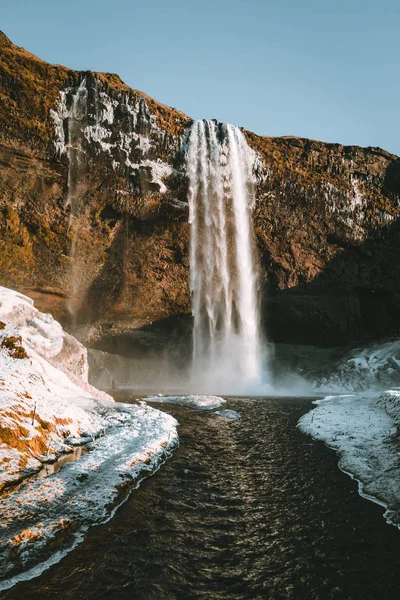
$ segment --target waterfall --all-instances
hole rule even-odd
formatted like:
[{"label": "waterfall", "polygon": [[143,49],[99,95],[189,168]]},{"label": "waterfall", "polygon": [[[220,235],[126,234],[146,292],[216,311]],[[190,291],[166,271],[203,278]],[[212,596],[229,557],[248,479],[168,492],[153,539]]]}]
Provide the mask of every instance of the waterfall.
[{"label": "waterfall", "polygon": [[187,155],[187,170],[189,185],[190,260],[193,325],[193,348],[192,385],[198,391],[225,393],[244,393],[256,389],[261,383],[263,372],[263,352],[259,330],[259,312],[257,292],[257,271],[254,260],[253,235],[250,214],[254,201],[252,178],[254,156],[240,130],[228,124],[218,124],[212,121],[197,121],[192,126],[189,137]]},{"label": "waterfall", "polygon": [[67,125],[68,127],[68,142],[66,148],[69,166],[68,171],[68,186],[67,207],[69,207],[71,212],[71,222],[78,211],[77,188],[80,169],[83,151],[82,147],[83,129],[83,123],[87,114],[87,104],[88,92],[86,86],[86,79],[84,78],[78,88],[72,99],[72,104],[69,112]]},{"label": "waterfall", "polygon": [[79,307],[82,294],[82,279],[78,257],[78,242],[80,233],[79,228],[79,183],[80,175],[83,165],[83,159],[84,151],[82,147],[83,137],[83,127],[88,111],[88,91],[86,85],[86,78],[84,78],[73,96],[71,107],[69,111],[67,124],[68,130],[68,141],[66,146],[66,150],[68,158],[68,190],[66,206],[70,211],[69,226],[71,239],[69,284],[70,292],[66,305],[72,319],[72,324],[76,326],[76,318]]}]

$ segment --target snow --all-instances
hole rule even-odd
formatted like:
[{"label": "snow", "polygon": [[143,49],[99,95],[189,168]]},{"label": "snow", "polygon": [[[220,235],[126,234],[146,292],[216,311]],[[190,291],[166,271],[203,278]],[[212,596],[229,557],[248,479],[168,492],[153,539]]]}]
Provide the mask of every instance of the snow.
[{"label": "snow", "polygon": [[[327,391],[339,393],[350,392],[358,392],[370,390],[375,391],[382,391],[389,387],[400,385],[400,339],[387,342],[374,344],[364,348],[357,348],[350,350],[336,362],[327,363],[321,351],[321,368],[318,368],[318,354],[312,353],[313,364],[311,367],[309,376],[314,385],[316,391]],[[321,375],[311,371],[317,367]]]},{"label": "snow", "polygon": [[114,121],[114,110],[118,105],[118,101],[110,99],[108,95],[104,92],[100,92],[99,97],[100,95],[101,102],[103,106],[103,110],[101,119],[111,125]]},{"label": "snow", "polygon": [[153,403],[161,403],[174,404],[202,410],[213,410],[222,406],[227,401],[217,396],[207,395],[187,395],[185,396],[149,396],[145,399]]},{"label": "snow", "polygon": [[[400,427],[400,375],[400,340],[393,340],[382,343],[377,343],[365,348],[358,348],[350,350],[339,358],[334,358],[335,354],[318,351],[310,353],[310,362],[304,371],[309,373],[309,379],[314,383],[314,390],[332,394],[314,402],[318,406],[302,417],[298,424],[300,430],[318,440],[323,441],[339,454],[339,467],[345,472],[359,482],[359,491],[362,496],[386,507],[385,517],[387,521],[400,526],[400,441],[398,434]],[[301,352],[306,355],[305,348]]]},{"label": "snow", "polygon": [[[30,299],[12,290],[0,287],[0,320],[6,325],[0,331],[0,487],[9,486],[2,498],[0,516],[0,573],[8,579],[0,581],[0,590],[15,584],[14,575],[19,570],[18,579],[34,576],[81,540],[88,526],[106,521],[128,491],[138,484],[139,473],[155,471],[178,442],[176,419],[142,403],[137,405],[115,403],[110,396],[95,389],[87,383],[88,369],[86,349],[70,335],[50,316],[39,312]],[[64,465],[60,471],[46,477],[37,476],[45,464],[72,453],[74,448],[86,444],[88,452],[75,461]],[[19,336],[28,358],[13,358],[13,351],[1,344],[12,336]],[[54,556],[55,541],[62,537],[63,545]],[[20,567],[14,568],[17,557]]]},{"label": "snow", "polygon": [[[351,179],[351,183],[353,191],[353,197],[350,201],[350,207],[349,205],[350,210],[355,211],[361,209],[365,207],[366,201],[364,197],[360,191],[358,178],[352,177]],[[360,213],[359,218],[361,218],[364,216]]]},{"label": "snow", "polygon": [[170,176],[173,172],[173,168],[169,165],[159,160],[153,161],[148,159],[144,160],[139,163],[134,163],[127,157],[125,164],[130,168],[134,170],[138,170],[142,167],[150,167],[151,171],[152,179],[151,178],[152,183],[156,183],[159,187],[161,194],[166,194],[167,188],[163,182],[163,178]]},{"label": "snow", "polygon": [[356,176],[352,175],[350,179],[350,189],[347,191],[342,190],[330,182],[324,182],[321,189],[326,202],[326,208],[328,212],[335,215],[339,224],[343,225],[351,231],[347,232],[355,239],[360,240],[364,239],[366,233],[365,228],[366,210],[368,206],[368,198],[362,193],[362,184]]},{"label": "snow", "polygon": [[393,418],[397,426],[400,426],[400,388],[393,388],[395,389],[387,390],[381,394],[377,404],[379,408],[383,410]]},{"label": "snow", "polygon": [[[150,133],[137,132],[139,113],[151,124],[152,136],[161,134],[154,117],[150,115],[146,101],[142,98],[136,99],[127,94],[123,95],[120,101],[113,99],[106,93],[93,86],[96,97],[95,109],[90,110],[86,85],[86,80],[83,80],[78,89],[73,95],[72,105],[68,107],[67,99],[73,88],[68,88],[60,92],[60,97],[55,108],[51,113],[55,128],[55,138],[54,142],[57,154],[60,156],[67,151],[64,129],[64,121],[68,122],[68,128],[76,119],[76,109],[81,95],[90,124],[83,127],[81,122],[81,138],[90,144],[95,144],[96,152],[103,152],[110,155],[113,170],[120,169],[122,165],[129,168],[137,169],[143,166],[151,168],[152,182],[158,184],[162,195],[168,190],[162,179],[169,176],[173,171],[171,166],[159,160],[155,161],[145,158],[152,148],[152,143]],[[121,123],[115,115],[120,104],[123,109],[123,114],[129,113],[132,123]],[[117,160],[122,152],[124,158]]]},{"label": "snow", "polygon": [[[340,455],[339,464],[340,469],[358,481],[360,495],[381,505],[386,508],[385,517],[388,522],[400,526],[400,512],[398,508],[400,499],[400,471],[399,446],[396,438],[398,422],[383,408],[390,403],[387,395],[391,392],[386,392],[380,397],[374,394],[331,396],[313,402],[318,406],[302,417],[297,424],[300,430],[318,440],[323,441]],[[400,392],[396,392],[393,404],[396,408],[397,420],[400,414],[398,407]]]},{"label": "snow", "polygon": [[[104,419],[108,434],[95,441],[91,450],[77,461],[65,465],[60,472],[48,477],[32,480],[21,486],[17,493],[6,496],[2,502],[0,532],[4,542],[0,543],[0,563],[3,574],[9,578],[0,583],[0,589],[4,589],[13,584],[14,567],[11,558],[16,549],[23,567],[30,567],[38,558],[43,562],[42,567],[46,569],[46,562],[51,556],[50,544],[63,531],[67,538],[65,544],[71,548],[79,541],[88,527],[108,520],[125,496],[124,486],[132,488],[143,471],[153,472],[169,455],[171,448],[178,443],[175,418],[144,405],[135,406],[116,403],[113,408],[104,408]],[[20,541],[28,531],[40,533],[35,544]],[[34,574],[39,574],[37,565]]]}]

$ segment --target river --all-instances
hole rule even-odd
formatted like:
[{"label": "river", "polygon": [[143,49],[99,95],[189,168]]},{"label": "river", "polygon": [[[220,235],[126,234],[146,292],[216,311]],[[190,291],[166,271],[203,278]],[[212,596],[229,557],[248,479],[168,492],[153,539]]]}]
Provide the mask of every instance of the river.
[{"label": "river", "polygon": [[391,600],[400,598],[400,531],[384,523],[382,508],[361,498],[357,492],[357,483],[338,470],[336,453],[301,433],[296,426],[299,417],[312,408],[310,398],[230,398],[226,406],[239,412],[242,419],[228,420],[209,412],[161,404],[161,409],[174,415],[179,421],[180,446],[169,461],[133,493],[108,524],[91,529],[83,543],[59,563],[34,580],[22,583],[0,595],[0,599],[40,599],[181,600],[312,599]]}]

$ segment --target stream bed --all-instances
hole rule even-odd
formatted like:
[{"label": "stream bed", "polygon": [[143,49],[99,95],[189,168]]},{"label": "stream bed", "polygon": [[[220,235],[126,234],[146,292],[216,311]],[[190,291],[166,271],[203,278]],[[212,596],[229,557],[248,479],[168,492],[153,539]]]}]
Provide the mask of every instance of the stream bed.
[{"label": "stream bed", "polygon": [[400,596],[400,531],[384,522],[383,508],[361,498],[357,492],[357,483],[338,470],[338,457],[332,450],[304,435],[297,428],[298,418],[313,407],[309,398],[230,398],[224,407],[240,414],[242,418],[228,419],[214,413],[169,405],[155,406],[179,419],[180,446],[158,473],[142,482],[108,524],[91,529],[80,546],[36,579],[21,583],[0,595],[1,599],[75,599],[146,600],[201,599],[210,600],[283,599],[397,600]]}]

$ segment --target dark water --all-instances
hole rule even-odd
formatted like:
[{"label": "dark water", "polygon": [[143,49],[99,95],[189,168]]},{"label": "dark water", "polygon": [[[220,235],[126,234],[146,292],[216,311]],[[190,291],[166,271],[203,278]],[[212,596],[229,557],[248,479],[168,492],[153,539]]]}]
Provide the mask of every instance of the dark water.
[{"label": "dark water", "polygon": [[174,406],[160,408],[175,415],[180,422],[181,447],[155,476],[146,480],[122,507],[110,523],[90,531],[84,543],[62,561],[35,580],[21,584],[1,595],[1,599],[99,599],[125,600],[174,599],[237,600],[254,599],[387,600],[400,598],[400,532],[384,523],[382,508],[358,497],[356,483],[338,470],[336,455],[322,444],[311,440],[296,429],[297,419],[310,408],[310,400],[303,399],[230,400],[227,407],[238,410],[243,418],[229,422],[212,414]]}]

